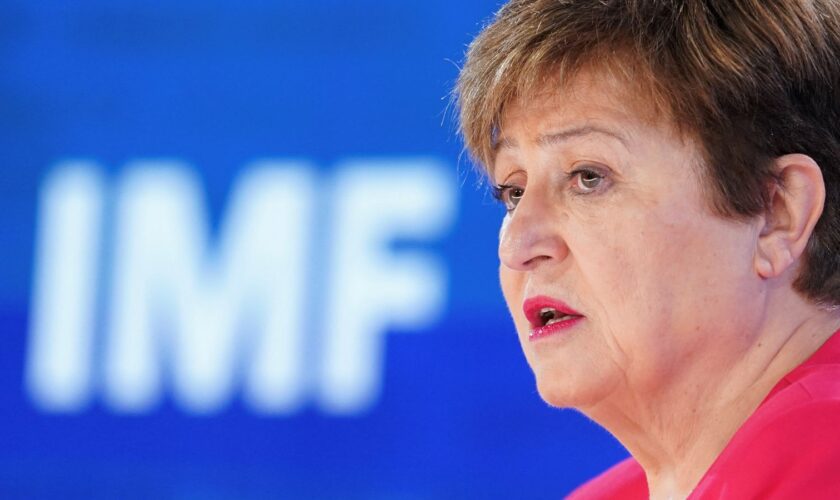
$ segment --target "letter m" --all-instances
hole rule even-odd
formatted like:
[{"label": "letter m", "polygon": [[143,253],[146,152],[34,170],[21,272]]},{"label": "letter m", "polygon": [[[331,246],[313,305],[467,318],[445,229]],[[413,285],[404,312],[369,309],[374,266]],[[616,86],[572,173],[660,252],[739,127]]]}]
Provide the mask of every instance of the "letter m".
[{"label": "letter m", "polygon": [[314,194],[313,169],[304,165],[261,162],[246,171],[237,184],[220,229],[217,248],[209,249],[210,234],[197,182],[188,169],[178,164],[137,164],[128,170],[118,191],[110,329],[105,346],[105,388],[107,401],[116,409],[135,411],[148,408],[161,396],[162,378],[171,368],[174,400],[187,410],[203,414],[220,408],[231,399],[238,373],[244,377],[244,397],[253,409],[276,413],[296,410],[304,394],[302,361],[306,264]]}]

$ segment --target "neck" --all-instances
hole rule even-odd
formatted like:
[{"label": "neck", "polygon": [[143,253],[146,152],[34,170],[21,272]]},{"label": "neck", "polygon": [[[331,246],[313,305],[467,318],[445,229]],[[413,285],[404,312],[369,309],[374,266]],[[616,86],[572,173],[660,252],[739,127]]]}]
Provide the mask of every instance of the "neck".
[{"label": "neck", "polygon": [[788,301],[784,307],[768,307],[768,311],[783,311],[784,315],[768,316],[746,347],[734,360],[704,360],[693,370],[682,367],[668,378],[672,383],[654,393],[634,391],[626,387],[619,388],[608,398],[582,411],[612,433],[630,452],[645,471],[651,499],[687,498],[739,428],[755,410],[779,380],[814,353],[840,326],[840,311],[827,311],[798,299],[794,308]]}]

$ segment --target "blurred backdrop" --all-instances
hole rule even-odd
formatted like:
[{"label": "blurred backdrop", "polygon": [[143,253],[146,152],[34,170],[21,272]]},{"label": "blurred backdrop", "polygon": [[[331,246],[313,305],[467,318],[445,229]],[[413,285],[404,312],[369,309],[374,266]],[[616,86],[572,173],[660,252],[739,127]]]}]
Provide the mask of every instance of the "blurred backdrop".
[{"label": "blurred backdrop", "polygon": [[448,98],[467,44],[500,4],[494,0],[401,2],[320,0],[235,2],[179,0],[55,2],[27,1],[0,3],[0,169],[0,498],[264,498],[319,499],[557,498],[625,454],[610,436],[575,412],[550,409],[538,397],[498,289],[496,239],[502,214],[461,151]]}]

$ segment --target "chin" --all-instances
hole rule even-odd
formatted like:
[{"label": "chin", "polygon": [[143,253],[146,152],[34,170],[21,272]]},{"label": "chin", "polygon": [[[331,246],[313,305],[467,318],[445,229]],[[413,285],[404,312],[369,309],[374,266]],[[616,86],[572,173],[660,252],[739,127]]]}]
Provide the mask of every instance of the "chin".
[{"label": "chin", "polygon": [[542,399],[551,406],[559,408],[575,408],[580,409],[594,406],[605,399],[610,392],[610,384],[600,380],[595,380],[590,377],[570,377],[568,372],[564,373],[558,373],[553,370],[537,370],[535,373],[538,391]]}]

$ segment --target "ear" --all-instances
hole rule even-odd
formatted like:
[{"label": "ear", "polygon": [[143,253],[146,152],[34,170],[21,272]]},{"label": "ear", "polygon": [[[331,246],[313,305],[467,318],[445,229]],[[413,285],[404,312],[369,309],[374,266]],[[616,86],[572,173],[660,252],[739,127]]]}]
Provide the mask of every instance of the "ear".
[{"label": "ear", "polygon": [[778,277],[790,268],[803,253],[823,210],[825,199],[825,185],[820,167],[811,157],[801,154],[790,154],[776,158],[773,164],[781,182],[772,186],[769,211],[765,214],[764,225],[759,237],[755,263],[756,270],[761,277],[766,278]]}]

